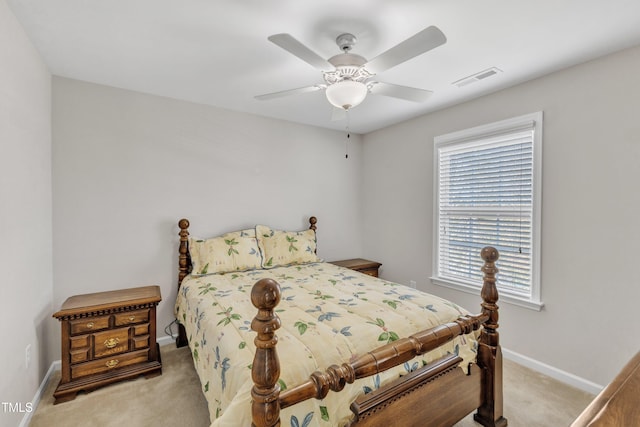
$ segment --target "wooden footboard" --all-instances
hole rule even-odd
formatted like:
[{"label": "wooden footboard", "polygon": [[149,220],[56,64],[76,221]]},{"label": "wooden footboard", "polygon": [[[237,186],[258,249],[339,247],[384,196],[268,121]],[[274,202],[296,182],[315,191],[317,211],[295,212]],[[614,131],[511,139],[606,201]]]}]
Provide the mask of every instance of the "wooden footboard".
[{"label": "wooden footboard", "polygon": [[481,405],[480,371],[477,365],[471,364],[467,374],[458,365],[463,361],[459,356],[449,355],[403,377],[388,385],[356,399],[350,407],[356,416],[349,427],[371,427],[384,425],[421,426],[450,426],[461,419],[460,414],[469,414]]},{"label": "wooden footboard", "polygon": [[257,282],[252,290],[251,299],[258,312],[251,325],[257,336],[255,342],[257,348],[252,368],[253,387],[252,392],[252,425],[256,427],[280,426],[280,409],[311,398],[323,399],[329,391],[339,392],[348,383],[384,371],[434,349],[460,335],[482,328],[478,346],[477,366],[471,365],[466,376],[457,367],[461,360],[451,357],[443,359],[355,401],[351,408],[355,415],[352,426],[378,426],[387,424],[408,426],[450,426],[477,408],[474,419],[485,426],[506,426],[507,422],[502,413],[502,357],[499,343],[497,293],[495,282],[497,250],[488,246],[482,250],[484,280],[482,291],[482,311],[479,315],[459,317],[456,321],[425,330],[375,349],[353,362],[328,367],[325,372],[314,372],[307,382],[281,393],[278,384],[280,369],[276,346],[278,340],[275,332],[280,326],[280,321],[274,310],[280,300],[280,287],[273,279],[263,279]]}]

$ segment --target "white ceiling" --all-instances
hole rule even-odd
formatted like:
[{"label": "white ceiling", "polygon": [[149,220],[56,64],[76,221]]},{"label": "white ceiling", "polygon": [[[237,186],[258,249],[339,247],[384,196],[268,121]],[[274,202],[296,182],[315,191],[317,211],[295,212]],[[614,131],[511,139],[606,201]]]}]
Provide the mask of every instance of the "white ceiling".
[{"label": "white ceiling", "polygon": [[[640,44],[640,0],[322,0],[6,0],[41,53],[53,74],[141,92],[159,95],[333,129],[344,129],[346,121],[331,121],[332,108],[321,91],[265,101],[253,99],[257,95],[322,83],[320,71],[267,40],[268,35],[287,32],[324,58],[340,53],[334,38],[345,31],[355,34],[359,42],[352,52],[371,59],[426,27],[435,25],[446,34],[447,43],[376,76],[379,81],[432,90],[435,94],[421,104],[378,95],[369,95],[363,103],[350,111],[350,130],[365,133],[429,112],[464,101],[615,51]],[[491,67],[504,71],[493,77],[459,88],[451,83]]]}]

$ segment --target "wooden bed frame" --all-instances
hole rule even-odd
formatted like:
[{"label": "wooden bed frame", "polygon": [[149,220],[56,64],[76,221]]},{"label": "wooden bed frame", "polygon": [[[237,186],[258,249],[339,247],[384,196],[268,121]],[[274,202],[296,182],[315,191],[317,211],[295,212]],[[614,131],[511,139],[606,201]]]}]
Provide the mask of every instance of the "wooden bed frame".
[{"label": "wooden bed frame", "polygon": [[[275,311],[281,297],[279,284],[271,279],[261,279],[252,288],[251,299],[258,312],[250,326],[258,334],[255,340],[256,350],[252,367],[253,388],[252,393],[252,427],[279,427],[281,423],[279,414],[282,409],[311,398],[323,399],[329,391],[339,392],[347,383],[376,374],[408,361],[417,356],[432,350],[460,335],[481,329],[476,362],[462,370],[459,366],[463,359],[454,355],[448,355],[355,400],[350,407],[355,416],[350,427],[367,427],[393,425],[424,427],[431,426],[451,426],[475,410],[474,420],[486,427],[507,427],[507,421],[503,416],[502,357],[498,331],[498,294],[495,283],[498,270],[494,265],[499,256],[496,248],[486,247],[482,250],[484,280],[481,292],[481,314],[463,316],[452,322],[421,331],[372,350],[354,361],[328,367],[325,372],[313,372],[305,383],[281,392],[278,383],[280,368],[276,347],[278,339],[275,332],[282,325]],[[179,223],[180,233],[178,287],[191,270],[191,262],[188,249],[189,221],[183,218]],[[179,324],[179,335],[175,342],[179,348],[188,344],[184,326]],[[309,228],[315,230],[317,219],[311,216]]]}]

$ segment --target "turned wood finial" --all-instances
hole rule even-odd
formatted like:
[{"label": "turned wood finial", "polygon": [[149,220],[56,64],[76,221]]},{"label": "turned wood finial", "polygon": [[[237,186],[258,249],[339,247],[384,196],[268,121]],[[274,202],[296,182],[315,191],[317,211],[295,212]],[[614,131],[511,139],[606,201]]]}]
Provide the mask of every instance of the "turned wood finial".
[{"label": "turned wood finial", "polygon": [[[485,323],[485,327],[489,333],[495,332],[498,327],[498,306],[496,303],[499,299],[496,284],[496,275],[499,271],[495,264],[499,257],[497,249],[488,246],[482,249],[481,256],[485,263],[482,268],[484,274],[483,285],[481,292],[483,313],[490,317]],[[492,345],[498,345],[496,340]]]},{"label": "turned wood finial", "polygon": [[281,326],[281,321],[274,311],[281,298],[281,292],[279,284],[274,279],[261,279],[253,287],[251,293],[251,302],[259,310],[251,324],[251,328],[258,334],[255,339],[256,351],[252,367],[252,377],[254,384],[252,391],[252,427],[276,427],[281,425],[279,417],[280,409],[279,398],[280,388],[277,382],[280,375],[280,365],[276,350],[276,346],[278,339],[274,332]]},{"label": "turned wood finial", "polygon": [[499,316],[497,303],[498,299],[498,293],[496,285],[496,275],[499,269],[494,265],[500,256],[496,248],[486,247],[481,250],[481,256],[485,262],[482,268],[484,274],[483,285],[481,292],[482,302],[482,314],[485,318],[479,339],[477,362],[482,371],[483,401],[474,416],[475,421],[485,426],[500,427],[507,427],[507,421],[503,416],[502,358],[501,348],[499,344],[498,321]]},{"label": "turned wood finial", "polygon": [[487,246],[482,249],[481,256],[485,263],[482,268],[484,275],[484,281],[481,296],[485,302],[495,304],[498,299],[498,294],[496,286],[496,275],[499,271],[495,264],[495,263],[499,258],[499,252],[493,247]]},{"label": "turned wood finial", "polygon": [[316,228],[317,219],[315,216],[311,216],[309,219],[310,226],[309,229],[316,231],[317,227]]},{"label": "turned wood finial", "polygon": [[184,218],[180,220],[178,224],[181,230],[187,230],[190,224],[188,220]]},{"label": "turned wood finial", "polygon": [[485,246],[481,251],[481,256],[484,261],[485,259],[485,262],[489,262],[494,263],[499,259],[499,254],[496,248],[489,246]]},{"label": "turned wood finial", "polygon": [[[251,300],[253,305],[261,311],[256,318],[257,320],[264,311],[272,315],[276,315],[271,311],[279,304],[281,296],[281,292],[279,284],[274,279],[260,279],[253,287],[251,293]],[[270,320],[265,318],[261,318],[261,320]],[[279,318],[278,320],[278,326],[279,324]]]},{"label": "turned wood finial", "polygon": [[189,254],[188,243],[189,231],[188,233],[189,221],[186,219],[181,219],[178,223],[180,230],[179,234],[180,238],[179,249],[179,280],[178,287],[184,278],[190,273],[191,269],[191,260]]}]

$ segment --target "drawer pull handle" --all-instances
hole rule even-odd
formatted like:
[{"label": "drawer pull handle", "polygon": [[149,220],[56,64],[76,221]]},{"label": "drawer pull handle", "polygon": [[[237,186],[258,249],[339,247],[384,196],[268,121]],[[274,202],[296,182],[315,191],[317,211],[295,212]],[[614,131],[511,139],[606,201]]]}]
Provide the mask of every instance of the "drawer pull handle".
[{"label": "drawer pull handle", "polygon": [[94,326],[94,322],[90,322],[86,324],[86,328],[88,329],[92,329]]},{"label": "drawer pull handle", "polygon": [[108,368],[112,368],[116,367],[119,363],[120,362],[116,359],[113,359],[106,362],[105,366]]},{"label": "drawer pull handle", "polygon": [[104,342],[105,347],[109,349],[116,347],[119,343],[119,339],[117,338],[110,338]]},{"label": "drawer pull handle", "polygon": [[129,319],[130,322],[133,322],[135,320],[135,316],[134,315],[130,315],[128,319]]}]

